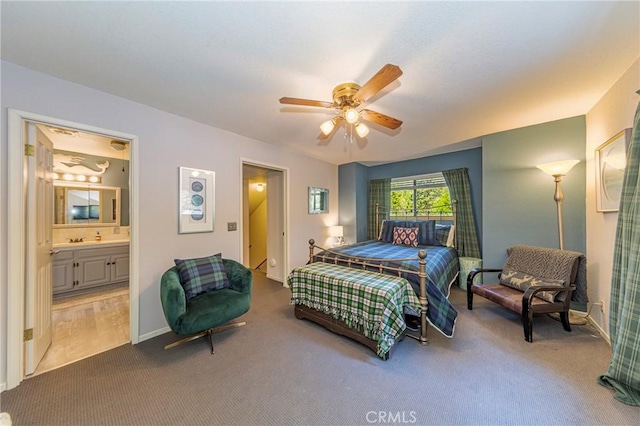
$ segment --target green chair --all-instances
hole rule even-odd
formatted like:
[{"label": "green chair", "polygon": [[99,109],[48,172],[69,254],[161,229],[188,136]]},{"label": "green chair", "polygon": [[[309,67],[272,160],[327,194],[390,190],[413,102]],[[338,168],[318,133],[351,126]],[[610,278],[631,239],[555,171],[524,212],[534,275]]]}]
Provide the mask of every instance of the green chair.
[{"label": "green chair", "polygon": [[211,353],[215,354],[211,334],[232,328],[246,325],[246,322],[226,323],[244,314],[249,310],[252,290],[252,275],[250,270],[238,262],[228,259],[221,259],[230,284],[230,288],[214,289],[188,298],[181,282],[180,270],[175,266],[166,271],[161,277],[161,300],[164,314],[167,322],[172,331],[180,336],[187,336],[179,341],[166,345],[165,350],[207,335],[211,348]]}]

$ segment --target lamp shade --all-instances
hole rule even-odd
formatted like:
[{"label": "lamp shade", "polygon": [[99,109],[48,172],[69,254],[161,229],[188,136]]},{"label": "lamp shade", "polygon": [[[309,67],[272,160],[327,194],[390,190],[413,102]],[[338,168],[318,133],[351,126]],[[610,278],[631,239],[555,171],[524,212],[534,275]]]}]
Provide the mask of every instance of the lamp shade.
[{"label": "lamp shade", "polygon": [[355,124],[358,120],[359,119],[359,115],[358,111],[353,108],[348,108],[344,113],[344,117],[348,124]]},{"label": "lamp shade", "polygon": [[322,132],[325,136],[329,135],[334,128],[335,126],[335,119],[330,119],[332,120],[328,120],[321,124],[320,128]]},{"label": "lamp shade", "polygon": [[537,165],[536,167],[551,176],[563,176],[567,174],[574,166],[580,162],[580,160],[564,160],[562,161],[558,161],[545,163]]},{"label": "lamp shade", "polygon": [[358,123],[355,128],[356,132],[360,138],[363,138],[367,136],[369,132],[369,128],[365,125],[362,123]]},{"label": "lamp shade", "polygon": [[330,226],[329,229],[329,236],[332,237],[342,237],[343,235],[343,226]]}]

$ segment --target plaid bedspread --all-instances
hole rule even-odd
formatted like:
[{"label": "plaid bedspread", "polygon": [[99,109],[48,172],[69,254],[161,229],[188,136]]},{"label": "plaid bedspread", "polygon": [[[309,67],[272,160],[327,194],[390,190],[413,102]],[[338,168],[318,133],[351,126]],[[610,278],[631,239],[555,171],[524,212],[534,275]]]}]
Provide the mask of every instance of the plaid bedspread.
[{"label": "plaid bedspread", "polygon": [[292,292],[291,303],[304,305],[322,312],[342,321],[348,326],[361,332],[367,337],[378,342],[376,355],[383,357],[391,349],[396,339],[406,328],[403,312],[405,306],[416,313],[420,313],[420,302],[406,280],[400,277],[387,275],[335,265],[318,262],[301,267],[295,268],[290,274],[287,281]]},{"label": "plaid bedspread", "polygon": [[[426,258],[427,284],[426,289],[429,306],[427,310],[427,319],[432,326],[447,337],[453,337],[457,315],[457,311],[448,299],[450,288],[459,272],[459,264],[456,249],[438,246],[424,246],[412,247],[387,243],[375,239],[332,249],[343,254],[360,258],[367,258],[390,259],[381,263],[387,266],[391,266],[414,271],[419,271],[417,256],[418,250],[424,250],[428,253]],[[416,294],[419,294],[419,277],[415,274],[402,274],[409,281]],[[320,252],[314,260],[325,262],[334,262],[334,253]],[[396,262],[391,259],[417,259],[408,261]],[[337,256],[339,264],[341,258]]]}]

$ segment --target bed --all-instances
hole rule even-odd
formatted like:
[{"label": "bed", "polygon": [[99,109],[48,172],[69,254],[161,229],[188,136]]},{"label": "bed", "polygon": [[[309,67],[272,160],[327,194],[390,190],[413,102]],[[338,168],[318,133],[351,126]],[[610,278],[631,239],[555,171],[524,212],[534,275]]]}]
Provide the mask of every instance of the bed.
[{"label": "bed", "polygon": [[[458,312],[448,300],[451,285],[455,282],[459,273],[458,253],[453,245],[455,224],[442,224],[435,220],[408,220],[384,220],[381,224],[378,239],[327,249],[317,246],[314,240],[309,241],[309,263],[320,262],[400,276],[408,281],[420,301],[420,331],[416,334],[407,332],[407,336],[417,339],[423,344],[428,344],[427,333],[427,322],[448,338],[453,337]],[[416,238],[406,240],[407,244],[398,244],[394,237],[395,228],[418,229]],[[296,305],[296,316],[305,318],[321,323],[311,316],[316,313],[312,307]],[[327,327],[326,321],[323,325],[335,332],[346,335],[359,332],[351,327],[336,331],[337,325],[332,324],[332,328]]]}]

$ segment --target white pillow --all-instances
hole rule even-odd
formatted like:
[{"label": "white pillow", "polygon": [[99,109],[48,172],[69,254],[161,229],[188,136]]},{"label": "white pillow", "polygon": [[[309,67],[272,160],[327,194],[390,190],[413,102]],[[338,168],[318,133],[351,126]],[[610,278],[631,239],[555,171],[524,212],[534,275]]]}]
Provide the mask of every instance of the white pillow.
[{"label": "white pillow", "polygon": [[455,239],[454,241],[455,233],[455,226],[453,225],[451,225],[446,244],[447,247],[455,247]]}]

